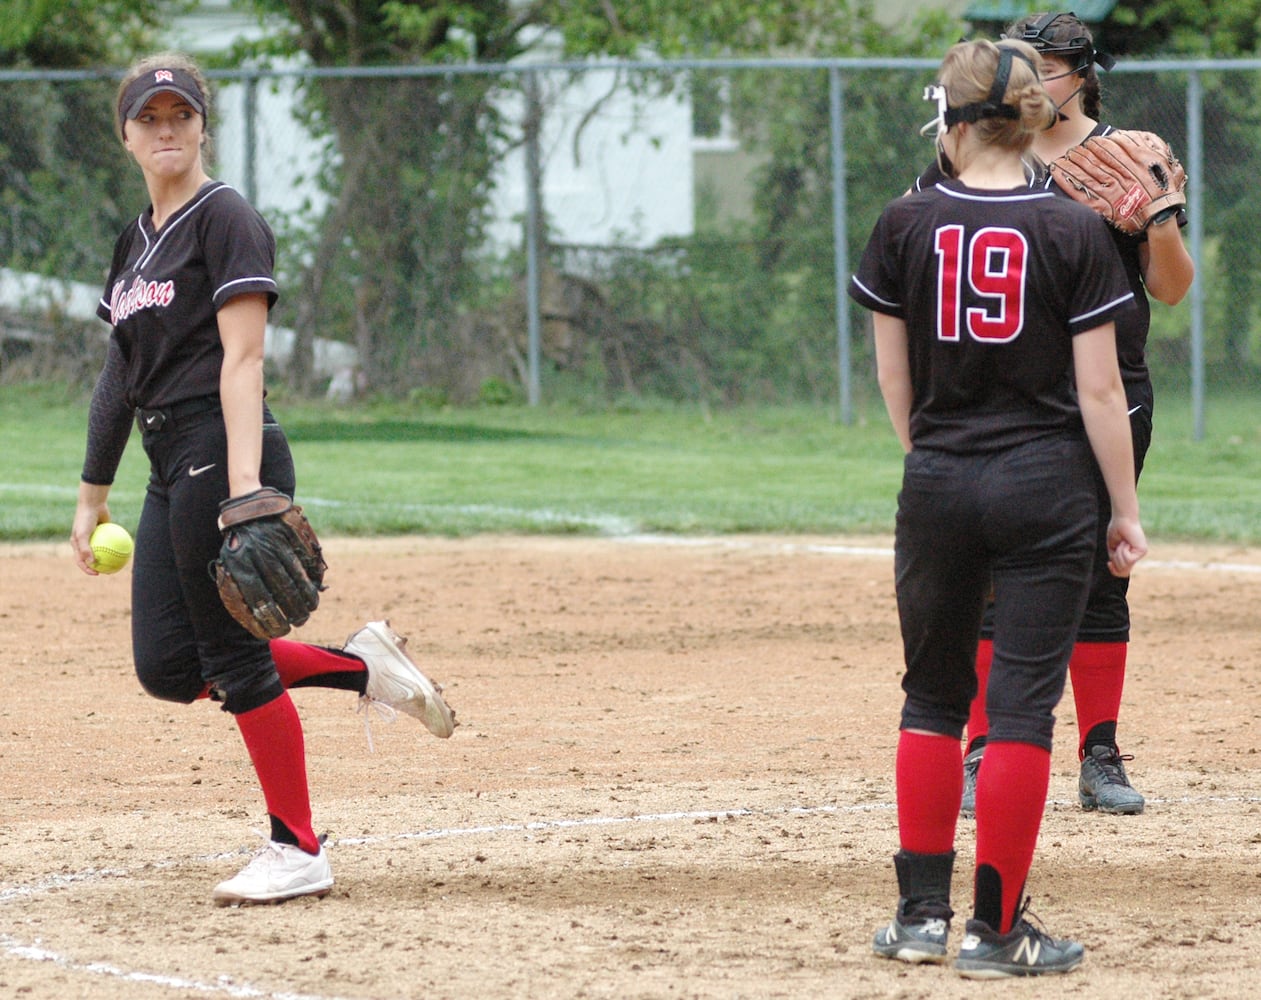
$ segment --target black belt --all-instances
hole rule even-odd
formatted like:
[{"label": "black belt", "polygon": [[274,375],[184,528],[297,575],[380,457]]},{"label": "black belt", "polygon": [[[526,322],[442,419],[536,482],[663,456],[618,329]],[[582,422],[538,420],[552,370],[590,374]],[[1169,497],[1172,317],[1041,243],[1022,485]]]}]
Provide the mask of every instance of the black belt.
[{"label": "black belt", "polygon": [[198,414],[220,409],[221,403],[218,395],[195,398],[178,402],[169,406],[152,408],[138,407],[134,410],[137,425],[142,432],[157,432],[170,425],[177,425],[182,421]]}]

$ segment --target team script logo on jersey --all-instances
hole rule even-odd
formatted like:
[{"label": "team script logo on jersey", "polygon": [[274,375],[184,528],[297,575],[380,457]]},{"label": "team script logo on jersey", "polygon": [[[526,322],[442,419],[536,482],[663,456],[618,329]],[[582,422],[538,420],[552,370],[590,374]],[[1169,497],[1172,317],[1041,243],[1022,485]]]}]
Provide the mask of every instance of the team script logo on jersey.
[{"label": "team script logo on jersey", "polygon": [[141,277],[137,276],[129,288],[125,288],[125,281],[118,281],[112,290],[110,303],[111,323],[116,326],[140,310],[154,308],[164,308],[170,305],[175,297],[175,288],[173,280],[158,281],[146,281]]}]

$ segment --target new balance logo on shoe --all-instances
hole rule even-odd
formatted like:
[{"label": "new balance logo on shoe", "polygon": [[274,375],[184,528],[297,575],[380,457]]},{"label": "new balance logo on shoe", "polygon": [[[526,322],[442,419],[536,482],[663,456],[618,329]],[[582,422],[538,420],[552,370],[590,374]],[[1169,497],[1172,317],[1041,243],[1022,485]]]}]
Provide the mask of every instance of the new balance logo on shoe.
[{"label": "new balance logo on shoe", "polygon": [[[900,900],[899,911],[893,921],[878,931],[873,940],[873,950],[876,955],[914,964],[925,963],[940,963],[946,961],[946,946],[950,923],[947,919],[906,913]],[[939,905],[948,911],[948,904],[943,902]]]},{"label": "new balance logo on shoe", "polygon": [[1022,917],[1029,907],[1026,900],[1012,929],[1005,934],[996,933],[984,921],[968,920],[966,935],[955,963],[955,968],[963,978],[984,979],[1030,976],[1068,972],[1080,965],[1084,956],[1083,946],[1075,941],[1055,939]]},{"label": "new balance logo on shoe", "polygon": [[1041,941],[1031,937],[1026,937],[1021,939],[1012,955],[1012,962],[1017,963],[1023,962],[1030,966],[1037,966],[1042,950]]}]

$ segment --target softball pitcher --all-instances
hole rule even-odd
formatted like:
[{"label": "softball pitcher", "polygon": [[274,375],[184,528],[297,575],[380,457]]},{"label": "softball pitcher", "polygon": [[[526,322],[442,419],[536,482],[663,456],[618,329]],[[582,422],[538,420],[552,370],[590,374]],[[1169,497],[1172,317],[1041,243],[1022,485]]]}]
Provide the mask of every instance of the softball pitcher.
[{"label": "softball pitcher", "polygon": [[91,530],[110,519],[107,498],[134,419],[151,468],[137,533],[132,584],[132,648],[139,682],[153,697],[187,704],[208,696],[234,716],[260,783],[271,825],[267,846],[237,875],[217,885],[212,897],[226,905],[326,894],[334,882],[325,852],[312,824],[302,726],[287,689],[306,685],[350,689],[365,700],[413,714],[438,736],[450,736],[455,721],[438,688],[409,660],[402,640],[384,621],[370,622],[338,650],[289,641],[255,638],[229,615],[207,570],[222,544],[217,522],[221,503],[271,487],[292,498],[296,478],[288,443],[264,400],[263,350],[266,316],[278,293],[273,274],[275,240],[266,222],[232,187],[209,178],[202,163],[212,102],[203,75],[193,62],[180,54],[162,54],[133,65],[119,87],[115,112],[120,139],[143,173],[151,204],[118,238],[98,314],[113,327],[105,363],[90,401],[86,453],[70,540],[79,568],[92,575]]},{"label": "softball pitcher", "polygon": [[927,96],[935,102],[938,152],[945,180],[888,204],[874,229],[850,287],[850,296],[873,312],[879,381],[890,419],[907,454],[895,532],[895,582],[906,669],[896,771],[900,849],[894,859],[900,897],[894,917],[873,939],[876,954],[909,962],[946,960],[955,835],[963,784],[961,736],[976,689],[975,663],[980,623],[992,580],[995,586],[993,664],[988,689],[989,743],[977,790],[977,834],[973,910],[954,966],[961,975],[979,978],[1067,972],[1082,962],[1082,945],[1050,936],[1026,919],[1025,883],[1033,858],[1049,781],[1054,709],[1063,692],[1069,655],[1084,608],[1098,513],[1093,476],[1097,460],[1112,504],[1106,541],[1113,573],[1124,575],[1147,552],[1139,517],[1125,399],[1116,359],[1114,322],[1135,306],[1104,223],[1086,208],[1029,186],[1021,156],[1054,118],[1054,105],[1038,78],[1038,54],[1023,42],[976,41],[951,47]]}]

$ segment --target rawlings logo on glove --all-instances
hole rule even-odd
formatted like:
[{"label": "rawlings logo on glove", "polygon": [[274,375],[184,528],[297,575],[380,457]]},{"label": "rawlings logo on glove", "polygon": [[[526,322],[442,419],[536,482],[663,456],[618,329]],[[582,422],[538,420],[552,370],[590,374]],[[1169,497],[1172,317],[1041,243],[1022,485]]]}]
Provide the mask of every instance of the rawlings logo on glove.
[{"label": "rawlings logo on glove", "polygon": [[1131,234],[1140,233],[1154,222],[1162,222],[1185,204],[1186,173],[1167,142],[1153,133],[1140,131],[1114,131],[1104,136],[1092,136],[1050,164],[1050,173],[1060,188],[1077,201],[1088,206],[1119,230]]},{"label": "rawlings logo on glove", "polygon": [[209,567],[224,606],[236,621],[259,639],[277,638],[306,622],[318,605],[327,566],[316,534],[299,506],[295,506],[289,497],[269,486],[221,503],[218,524],[224,538],[219,557]]}]

